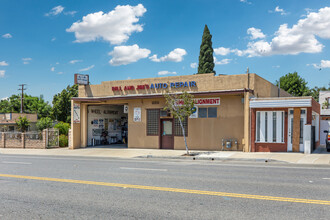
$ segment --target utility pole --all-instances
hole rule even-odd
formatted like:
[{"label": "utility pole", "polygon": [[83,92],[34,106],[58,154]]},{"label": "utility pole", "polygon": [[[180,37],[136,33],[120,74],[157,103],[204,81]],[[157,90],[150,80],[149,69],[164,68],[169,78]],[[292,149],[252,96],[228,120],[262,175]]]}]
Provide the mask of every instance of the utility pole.
[{"label": "utility pole", "polygon": [[21,88],[17,90],[21,90],[22,94],[21,92],[21,112],[22,114],[24,110],[23,105],[24,94],[24,90],[25,90],[27,89],[23,87],[27,84],[21,84],[19,85]]}]

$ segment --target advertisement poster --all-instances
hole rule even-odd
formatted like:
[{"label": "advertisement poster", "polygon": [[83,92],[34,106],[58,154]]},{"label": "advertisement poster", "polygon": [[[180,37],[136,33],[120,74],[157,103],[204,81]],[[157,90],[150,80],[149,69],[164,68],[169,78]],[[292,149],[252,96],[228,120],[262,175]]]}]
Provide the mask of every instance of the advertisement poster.
[{"label": "advertisement poster", "polygon": [[80,104],[76,104],[76,102],[73,107],[73,123],[80,123]]},{"label": "advertisement poster", "polygon": [[136,122],[141,122],[141,108],[140,107],[136,107],[135,109],[134,107],[134,112],[133,121]]}]

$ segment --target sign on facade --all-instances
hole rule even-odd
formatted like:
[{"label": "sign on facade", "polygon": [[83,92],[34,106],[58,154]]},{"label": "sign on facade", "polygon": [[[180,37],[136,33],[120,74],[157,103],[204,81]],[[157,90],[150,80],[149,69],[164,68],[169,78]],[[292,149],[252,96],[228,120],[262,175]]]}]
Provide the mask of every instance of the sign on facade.
[{"label": "sign on facade", "polygon": [[134,108],[134,112],[133,121],[136,122],[141,122],[141,108],[140,107],[136,107]]},{"label": "sign on facade", "polygon": [[194,106],[192,109],[192,114],[188,117],[191,118],[198,118],[198,107]]},{"label": "sign on facade", "polygon": [[128,114],[128,105],[124,105],[124,113],[127,114]]},{"label": "sign on facade", "polygon": [[80,123],[80,104],[78,104],[74,103],[73,110],[73,123]]},{"label": "sign on facade", "polygon": [[[193,101],[194,101],[194,105],[198,106],[209,105],[220,105],[220,98],[194,98]],[[184,104],[184,101],[182,100],[178,100],[176,104],[176,105],[180,106]]]},{"label": "sign on facade", "polygon": [[77,74],[73,75],[75,76],[75,84],[82,85],[88,85],[89,83],[89,75]]}]

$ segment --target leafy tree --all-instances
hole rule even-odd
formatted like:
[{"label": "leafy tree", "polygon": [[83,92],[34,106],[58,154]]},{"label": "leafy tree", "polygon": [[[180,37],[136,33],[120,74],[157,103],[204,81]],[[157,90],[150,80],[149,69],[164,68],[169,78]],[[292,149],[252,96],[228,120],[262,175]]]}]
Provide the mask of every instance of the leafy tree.
[{"label": "leafy tree", "polygon": [[198,74],[211,73],[215,73],[214,68],[213,48],[212,45],[212,36],[206,24],[205,26],[202,38],[202,42],[200,48],[199,63],[198,70]]},{"label": "leafy tree", "polygon": [[38,130],[41,131],[48,128],[51,128],[53,124],[53,120],[51,118],[47,117],[39,119],[36,125]]},{"label": "leafy tree", "polygon": [[[51,111],[52,107],[41,97],[36,97],[29,95],[25,94],[24,97],[23,108],[24,106],[24,113],[37,113],[39,118],[50,116]],[[0,113],[20,113],[21,109],[21,95],[12,95],[12,96],[5,100],[1,100],[0,103]]]},{"label": "leafy tree", "polygon": [[[166,101],[166,105],[163,110],[168,110],[172,114],[174,118],[178,119],[181,127],[182,129],[187,155],[189,155],[189,150],[187,144],[184,126],[183,125],[183,121],[190,116],[193,112],[192,113],[192,109],[194,106],[193,95],[190,94],[186,92],[181,93],[183,94],[173,94],[165,93],[164,96]],[[181,104],[178,103],[180,102]]]},{"label": "leafy tree", "polygon": [[28,131],[27,130],[30,124],[30,122],[25,116],[23,117],[20,116],[16,121],[16,123],[18,127],[18,129],[22,132]]},{"label": "leafy tree", "polygon": [[330,83],[329,81],[328,87],[322,86],[324,87],[318,87],[316,86],[310,90],[311,95],[318,103],[319,99],[319,92],[322,91],[330,91]]},{"label": "leafy tree", "polygon": [[295,96],[307,96],[311,94],[309,88],[307,87],[307,83],[303,78],[299,76],[297,72],[293,72],[295,73],[289,73],[284,76],[280,77],[280,78],[277,82],[276,80],[276,85],[279,86],[280,84],[280,88],[286,91],[292,95]]},{"label": "leafy tree", "polygon": [[70,123],[71,121],[71,98],[73,97],[77,97],[78,95],[78,85],[74,85],[72,86],[67,86],[67,88],[62,90],[62,92],[57,94],[53,97],[53,102],[52,100],[53,106],[52,115],[53,119],[57,119],[56,120]]},{"label": "leafy tree", "polygon": [[68,132],[70,128],[70,124],[68,123],[62,122],[60,122],[53,127],[59,130],[59,134],[62,135],[66,135],[67,137],[68,133]]}]

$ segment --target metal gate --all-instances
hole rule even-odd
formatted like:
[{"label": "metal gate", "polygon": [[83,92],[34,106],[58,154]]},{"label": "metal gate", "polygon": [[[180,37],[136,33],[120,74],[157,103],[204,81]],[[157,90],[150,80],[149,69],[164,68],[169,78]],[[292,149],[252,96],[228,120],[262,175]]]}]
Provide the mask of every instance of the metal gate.
[{"label": "metal gate", "polygon": [[47,135],[47,146],[50,147],[58,147],[59,145],[59,130],[55,129],[48,129],[46,133]]},{"label": "metal gate", "polygon": [[315,126],[311,126],[311,151],[312,153],[315,149]]}]

